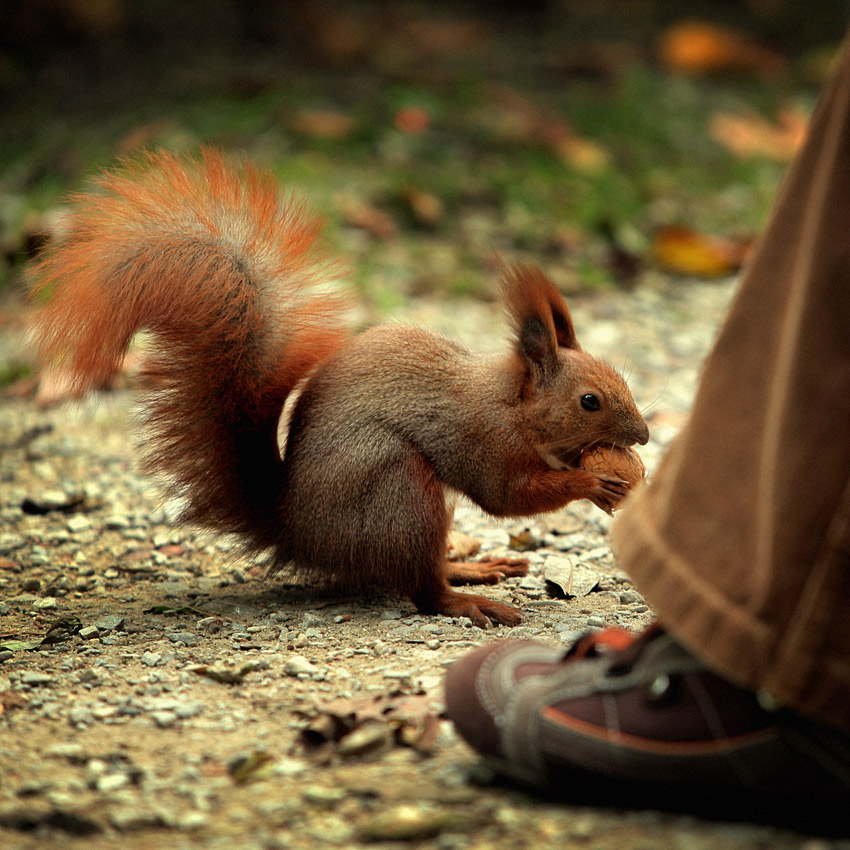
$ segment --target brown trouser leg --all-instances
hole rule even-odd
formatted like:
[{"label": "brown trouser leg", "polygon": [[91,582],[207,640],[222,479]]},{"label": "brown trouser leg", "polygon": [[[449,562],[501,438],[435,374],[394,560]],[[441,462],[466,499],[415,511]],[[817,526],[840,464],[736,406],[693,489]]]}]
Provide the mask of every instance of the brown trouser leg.
[{"label": "brown trouser leg", "polygon": [[785,180],[771,218],[704,371],[690,421],[669,450],[651,484],[629,504],[614,528],[615,547],[624,567],[657,610],[662,622],[690,649],[720,673],[745,686],[760,689],[805,714],[850,730],[850,45],[845,45],[840,63],[813,116],[808,140]]}]

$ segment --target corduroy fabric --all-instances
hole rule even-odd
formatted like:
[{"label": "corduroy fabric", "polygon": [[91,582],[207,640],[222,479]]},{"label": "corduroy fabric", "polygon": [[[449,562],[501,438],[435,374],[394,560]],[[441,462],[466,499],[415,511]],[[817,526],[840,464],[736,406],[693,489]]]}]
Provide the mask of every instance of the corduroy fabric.
[{"label": "corduroy fabric", "polygon": [[846,41],[840,60],[812,118],[807,140],[785,179],[771,216],[706,365],[688,424],[669,449],[650,485],[630,499],[614,527],[614,543],[622,564],[677,638],[719,673],[748,688],[763,689],[779,701],[812,717],[850,731],[850,308],[850,44]]}]

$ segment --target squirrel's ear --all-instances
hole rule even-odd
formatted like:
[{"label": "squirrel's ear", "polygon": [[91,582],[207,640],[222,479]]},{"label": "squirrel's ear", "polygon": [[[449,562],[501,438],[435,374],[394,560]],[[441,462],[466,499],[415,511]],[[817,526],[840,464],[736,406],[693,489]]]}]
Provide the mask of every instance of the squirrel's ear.
[{"label": "squirrel's ear", "polygon": [[533,266],[519,265],[504,269],[502,280],[502,294],[509,318],[517,335],[519,351],[523,357],[541,366],[545,372],[557,365],[557,348],[580,349],[570,313],[563,298],[554,285],[539,269]]}]

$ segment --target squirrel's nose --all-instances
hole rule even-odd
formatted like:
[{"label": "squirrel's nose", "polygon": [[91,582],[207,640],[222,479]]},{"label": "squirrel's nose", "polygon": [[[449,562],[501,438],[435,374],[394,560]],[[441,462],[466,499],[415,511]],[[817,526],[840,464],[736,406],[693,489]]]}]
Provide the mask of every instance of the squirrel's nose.
[{"label": "squirrel's nose", "polygon": [[647,423],[641,419],[634,433],[635,440],[638,444],[643,445],[647,444],[649,437],[649,429]]}]

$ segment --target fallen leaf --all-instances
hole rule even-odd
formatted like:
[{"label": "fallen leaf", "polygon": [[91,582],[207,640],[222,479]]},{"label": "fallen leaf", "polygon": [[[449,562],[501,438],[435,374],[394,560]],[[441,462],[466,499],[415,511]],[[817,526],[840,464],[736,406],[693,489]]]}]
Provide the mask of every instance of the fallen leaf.
[{"label": "fallen leaf", "polygon": [[240,684],[248,673],[252,672],[258,669],[257,662],[246,662],[237,668],[227,667],[220,665],[213,666],[205,665],[200,665],[189,668],[189,671],[222,684]]},{"label": "fallen leaf", "polygon": [[730,275],[739,270],[747,255],[750,245],[698,232],[684,226],[670,225],[656,229],[652,241],[652,253],[658,266],[667,271],[677,274],[703,278],[716,278]]},{"label": "fallen leaf", "polygon": [[742,72],[766,77],[787,68],[787,62],[783,56],[758,44],[736,30],[703,21],[682,21],[668,28],[657,43],[657,54],[660,62],[670,70],[680,73],[695,75],[722,72]]},{"label": "fallen leaf", "polygon": [[571,560],[567,558],[550,557],[547,561],[544,573],[544,579],[549,595],[558,598],[577,598],[586,596],[599,586],[600,574],[596,571],[582,564],[573,564]]},{"label": "fallen leaf", "polygon": [[488,109],[492,128],[507,138],[512,138],[516,141],[539,145],[549,150],[569,165],[579,170],[590,172],[598,171],[606,165],[609,159],[607,151],[596,142],[581,137],[564,119],[540,108],[522,93],[509,87],[500,85],[491,88]]},{"label": "fallen leaf", "polygon": [[450,530],[448,537],[449,558],[464,560],[477,553],[481,547],[481,541],[462,532],[455,530]]},{"label": "fallen leaf", "polygon": [[354,127],[354,122],[351,117],[340,112],[328,110],[304,110],[296,115],[292,122],[293,129],[300,133],[311,137],[335,140],[343,140],[350,136]]},{"label": "fallen leaf", "polygon": [[436,228],[443,216],[443,204],[437,196],[413,186],[407,186],[399,193],[399,197],[416,225],[430,229]]},{"label": "fallen leaf", "polygon": [[433,698],[425,694],[396,694],[376,698],[360,697],[335,700],[322,706],[320,713],[310,721],[300,734],[301,745],[308,751],[313,761],[329,762],[335,754],[342,757],[371,756],[379,755],[394,745],[413,748],[422,755],[430,755],[435,747],[439,729],[438,713],[439,705]]},{"label": "fallen leaf", "polygon": [[798,108],[789,107],[780,112],[776,124],[755,113],[736,115],[725,113],[716,113],[710,118],[709,129],[711,137],[739,157],[761,157],[780,162],[787,162],[793,159],[805,140],[808,124],[808,115]]},{"label": "fallen leaf", "polygon": [[400,109],[396,114],[394,120],[395,127],[406,134],[415,135],[419,135],[425,131],[430,126],[430,116],[426,109],[411,106]]},{"label": "fallen leaf", "polygon": [[255,750],[247,755],[238,757],[228,765],[228,773],[235,784],[240,785],[263,777],[268,771],[268,764],[273,761],[273,756],[262,750]]},{"label": "fallen leaf", "polygon": [[65,642],[79,632],[82,627],[82,621],[77,616],[67,616],[52,621],[43,637],[26,640],[16,639],[12,637],[0,639],[0,649],[14,652],[21,651],[30,651],[55,644]]},{"label": "fallen leaf", "polygon": [[385,240],[390,239],[397,235],[398,228],[394,220],[385,212],[361,200],[345,199],[342,204],[345,223],[352,227],[364,230],[379,239]]},{"label": "fallen leaf", "polygon": [[536,534],[531,529],[527,528],[515,535],[509,533],[509,548],[518,551],[533,551],[541,547],[540,541]]}]

